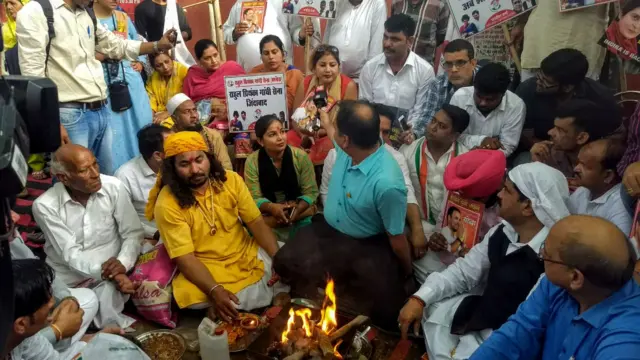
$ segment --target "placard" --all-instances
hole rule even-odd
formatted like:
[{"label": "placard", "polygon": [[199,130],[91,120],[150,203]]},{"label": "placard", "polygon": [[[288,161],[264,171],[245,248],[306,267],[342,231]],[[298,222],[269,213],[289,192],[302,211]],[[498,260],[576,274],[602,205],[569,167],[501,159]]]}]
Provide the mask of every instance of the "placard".
[{"label": "placard", "polygon": [[285,76],[283,73],[261,73],[259,74],[251,74],[236,76],[225,76],[225,87],[227,103],[227,110],[229,122],[229,130],[233,133],[252,131],[255,126],[255,122],[261,117],[268,114],[274,114],[280,118],[284,124],[284,128],[288,130],[288,121]]},{"label": "placard", "polygon": [[478,236],[484,210],[484,204],[479,202],[464,198],[457,193],[451,192],[448,196],[445,206],[442,227],[440,233],[444,236],[448,244],[448,249],[450,253],[456,256],[464,256],[478,241]]},{"label": "placard", "polygon": [[615,2],[617,0],[559,0],[560,12],[566,12],[589,7],[599,5]]},{"label": "placard", "polygon": [[621,12],[617,18],[611,22],[599,42],[600,45],[606,47],[608,51],[616,55],[623,60],[633,60],[640,63],[639,49],[640,37],[640,27],[636,26],[637,18],[640,18],[640,6],[634,7],[632,0],[620,1],[620,6]]},{"label": "placard", "polygon": [[264,21],[266,10],[266,1],[251,1],[249,2],[243,2],[242,4],[240,16],[240,22],[243,22],[249,25],[249,30],[248,28],[247,33],[262,33],[264,28]]},{"label": "placard", "polygon": [[346,0],[284,0],[282,8],[283,13],[288,14],[295,15],[318,18],[333,19],[335,18],[337,13],[336,10],[338,1],[348,1]]},{"label": "placard", "polygon": [[451,13],[454,18],[461,37],[466,38],[477,34],[492,28],[535,8],[537,4],[536,0],[451,0],[447,2],[450,4]]}]

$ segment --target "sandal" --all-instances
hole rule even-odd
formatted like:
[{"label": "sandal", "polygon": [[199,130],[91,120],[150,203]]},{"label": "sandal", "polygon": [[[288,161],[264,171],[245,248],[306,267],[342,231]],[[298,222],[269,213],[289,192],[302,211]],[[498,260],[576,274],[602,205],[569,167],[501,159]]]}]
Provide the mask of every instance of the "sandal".
[{"label": "sandal", "polygon": [[36,180],[43,180],[48,178],[48,174],[43,170],[39,170],[41,171],[33,171],[32,173],[32,177]]}]

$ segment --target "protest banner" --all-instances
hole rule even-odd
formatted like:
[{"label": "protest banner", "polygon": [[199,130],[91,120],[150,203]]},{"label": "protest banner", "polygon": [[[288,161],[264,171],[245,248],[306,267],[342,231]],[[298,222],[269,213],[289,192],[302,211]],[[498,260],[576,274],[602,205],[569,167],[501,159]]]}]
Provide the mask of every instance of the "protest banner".
[{"label": "protest banner", "polygon": [[478,236],[482,220],[484,209],[484,204],[461,197],[458,193],[451,192],[448,196],[445,207],[441,233],[447,240],[449,251],[456,256],[464,256],[478,241]]},{"label": "protest banner", "polygon": [[348,1],[346,0],[284,0],[282,8],[283,13],[287,14],[318,18],[333,19],[336,17],[336,3],[339,1]]},{"label": "protest banner", "polygon": [[264,21],[266,10],[267,1],[250,1],[248,2],[243,2],[242,4],[240,16],[240,21],[247,24],[249,28],[246,33],[262,33],[264,28]]},{"label": "protest banner", "polygon": [[283,122],[285,129],[288,129],[288,121],[285,76],[283,73],[261,73],[236,76],[225,76],[225,87],[227,103],[227,110],[229,122],[229,129],[232,133],[252,131],[257,120],[264,115],[274,114],[280,118]]},{"label": "protest banner", "polygon": [[617,1],[618,0],[559,0],[560,11],[563,12],[571,11],[585,8],[598,5],[601,5]]},{"label": "protest banner", "polygon": [[636,1],[630,0],[620,1],[620,11],[618,17],[612,21],[602,37],[599,41],[600,45],[606,47],[608,51],[616,55],[622,60],[632,60],[636,62],[640,62],[639,50],[640,34],[640,28],[636,24],[640,15],[640,7]]},{"label": "protest banner", "polygon": [[454,19],[461,37],[466,38],[477,34],[502,24],[524,13],[533,9],[537,5],[536,0],[450,0],[448,2]]}]

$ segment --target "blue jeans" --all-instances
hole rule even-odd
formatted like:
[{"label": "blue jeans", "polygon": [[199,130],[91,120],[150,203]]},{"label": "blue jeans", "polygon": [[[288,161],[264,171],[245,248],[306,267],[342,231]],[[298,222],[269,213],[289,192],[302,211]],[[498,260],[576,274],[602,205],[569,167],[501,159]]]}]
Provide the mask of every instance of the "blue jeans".
[{"label": "blue jeans", "polygon": [[84,109],[68,108],[60,108],[60,121],[67,131],[70,139],[73,144],[81,145],[91,150],[96,157],[100,166],[100,172],[108,175],[112,175],[114,170],[112,163],[112,132],[109,123],[109,119],[110,113],[105,106],[99,110],[93,111]]}]

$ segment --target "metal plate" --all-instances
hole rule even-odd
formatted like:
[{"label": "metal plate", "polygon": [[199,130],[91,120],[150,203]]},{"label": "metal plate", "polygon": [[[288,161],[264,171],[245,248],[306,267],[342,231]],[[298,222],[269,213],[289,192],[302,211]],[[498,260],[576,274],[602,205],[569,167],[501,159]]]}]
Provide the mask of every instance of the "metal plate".
[{"label": "metal plate", "polygon": [[142,334],[135,337],[134,339],[138,346],[142,349],[142,345],[145,341],[153,336],[164,335],[168,335],[173,337],[177,339],[180,344],[181,349],[179,352],[179,356],[174,360],[181,360],[186,350],[186,343],[184,338],[179,334],[173,331],[167,330],[154,330],[152,331],[146,332]]},{"label": "metal plate", "polygon": [[[253,313],[239,312],[238,324],[242,319],[249,318],[255,319],[260,322],[259,326],[253,330],[245,330],[246,334],[242,337],[237,339],[236,343],[232,345],[229,345],[229,353],[235,353],[245,351],[262,333],[268,326],[268,322],[262,317]],[[220,320],[216,321],[216,323],[219,326],[224,323]],[[235,326],[240,326],[238,325],[232,325]]]}]

